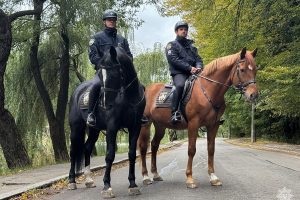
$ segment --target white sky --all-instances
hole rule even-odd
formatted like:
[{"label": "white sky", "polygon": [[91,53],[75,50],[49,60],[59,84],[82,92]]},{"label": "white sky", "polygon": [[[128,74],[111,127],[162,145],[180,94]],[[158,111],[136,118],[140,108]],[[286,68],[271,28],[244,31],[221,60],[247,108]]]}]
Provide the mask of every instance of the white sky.
[{"label": "white sky", "polygon": [[180,20],[180,16],[172,17],[161,17],[155,7],[156,6],[150,5],[145,5],[138,14],[138,17],[144,21],[144,23],[139,28],[134,30],[134,34],[135,46],[139,49],[145,51],[148,49],[153,49],[154,43],[159,42],[165,47],[167,43],[175,39],[174,26],[176,22]]}]

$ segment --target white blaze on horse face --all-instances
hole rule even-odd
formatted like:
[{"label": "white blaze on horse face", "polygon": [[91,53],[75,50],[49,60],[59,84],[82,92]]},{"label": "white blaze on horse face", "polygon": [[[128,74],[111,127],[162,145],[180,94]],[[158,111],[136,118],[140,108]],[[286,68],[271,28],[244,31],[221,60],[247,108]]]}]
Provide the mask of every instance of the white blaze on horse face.
[{"label": "white blaze on horse face", "polygon": [[253,70],[253,67],[250,65],[248,65],[248,68],[251,70]]},{"label": "white blaze on horse face", "polygon": [[[106,87],[105,82],[106,84],[107,74],[106,69],[103,69],[102,67],[101,73],[102,71],[102,75],[104,88]],[[106,105],[105,100],[106,102],[105,90],[104,93],[103,101],[104,107]]]}]

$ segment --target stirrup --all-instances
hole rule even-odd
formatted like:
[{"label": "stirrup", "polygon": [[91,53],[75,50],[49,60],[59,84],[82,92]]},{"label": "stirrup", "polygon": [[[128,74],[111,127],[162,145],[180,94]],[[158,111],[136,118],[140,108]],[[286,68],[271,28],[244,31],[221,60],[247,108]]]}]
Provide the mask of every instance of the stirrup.
[{"label": "stirrup", "polygon": [[94,114],[95,113],[89,113],[87,117],[87,119],[86,124],[91,127],[94,127],[96,124],[96,118]]},{"label": "stirrup", "polygon": [[176,112],[172,113],[171,120],[173,124],[175,124],[181,121],[182,119],[182,117],[180,111],[174,111]]}]

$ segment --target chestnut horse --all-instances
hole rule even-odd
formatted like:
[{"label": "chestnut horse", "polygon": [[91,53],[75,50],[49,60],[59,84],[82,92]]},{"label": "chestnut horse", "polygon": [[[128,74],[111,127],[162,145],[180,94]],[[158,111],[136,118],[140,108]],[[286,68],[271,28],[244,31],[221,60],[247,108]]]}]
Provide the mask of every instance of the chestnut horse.
[{"label": "chestnut horse", "polygon": [[149,178],[146,164],[146,154],[150,137],[150,127],[153,122],[155,129],[155,134],[151,142],[151,148],[152,152],[151,161],[151,171],[153,175],[153,180],[158,181],[162,180],[157,171],[156,158],[160,142],[164,135],[166,128],[181,130],[188,129],[188,161],[186,171],[186,184],[188,188],[197,188],[192,175],[192,166],[193,160],[196,150],[197,131],[201,126],[205,126],[207,130],[208,170],[211,185],[222,185],[222,183],[215,173],[214,164],[215,139],[219,126],[219,120],[225,110],[225,103],[224,96],[227,90],[232,87],[241,91],[248,101],[254,101],[258,96],[258,91],[255,80],[256,72],[256,68],[255,57],[258,49],[250,52],[243,48],[241,52],[214,60],[206,66],[201,74],[196,74],[196,79],[193,87],[191,96],[185,108],[186,117],[187,121],[184,120],[178,124],[174,125],[170,121],[171,113],[171,108],[156,108],[156,99],[161,91],[164,87],[164,83],[155,83],[147,87],[145,92],[146,98],[146,106],[143,114],[148,117],[149,123],[142,127],[140,134],[138,143],[141,155],[143,184],[151,184],[152,180]]}]

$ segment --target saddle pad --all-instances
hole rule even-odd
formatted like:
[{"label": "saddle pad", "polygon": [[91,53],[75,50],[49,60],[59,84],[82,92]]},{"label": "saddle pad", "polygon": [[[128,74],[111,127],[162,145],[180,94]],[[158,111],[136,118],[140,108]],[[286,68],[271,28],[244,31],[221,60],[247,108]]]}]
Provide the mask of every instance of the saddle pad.
[{"label": "saddle pad", "polygon": [[[164,89],[163,87],[156,99],[156,107],[159,108],[170,108],[171,106],[171,102],[173,95],[172,95],[175,89],[175,85],[173,88],[173,86],[169,84],[165,84]],[[189,100],[190,99],[193,86],[197,77],[195,76],[191,76],[186,80],[184,90],[182,96],[182,98],[180,102],[181,106],[180,106],[182,111],[184,111],[185,106]]]},{"label": "saddle pad", "polygon": [[167,108],[171,107],[171,99],[170,97],[173,92],[171,92],[175,89],[172,89],[172,86],[168,84],[166,84],[161,90],[157,98],[156,99],[156,107],[159,108]]},{"label": "saddle pad", "polygon": [[90,89],[88,89],[81,95],[79,103],[80,110],[81,109],[83,110],[88,109],[89,97]]}]

